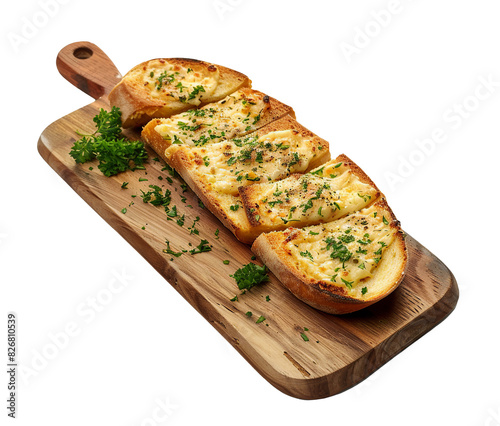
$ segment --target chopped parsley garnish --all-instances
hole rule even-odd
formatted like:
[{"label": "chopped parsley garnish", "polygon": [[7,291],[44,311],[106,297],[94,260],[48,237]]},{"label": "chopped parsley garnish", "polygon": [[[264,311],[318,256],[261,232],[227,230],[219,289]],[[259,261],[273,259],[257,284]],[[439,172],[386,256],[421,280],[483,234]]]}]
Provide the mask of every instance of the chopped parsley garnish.
[{"label": "chopped parsley garnish", "polygon": [[283,142],[282,142],[278,144],[276,144],[276,148],[279,149],[285,150],[290,148],[290,146],[288,145],[283,145]]},{"label": "chopped parsley garnish", "polygon": [[307,342],[308,340],[309,342],[309,338],[304,334],[306,333],[300,333],[301,336],[303,340]]},{"label": "chopped parsley garnish", "polygon": [[201,126],[200,124],[191,126],[184,122],[180,121],[178,121],[177,124],[180,130],[190,131],[193,132],[199,129]]},{"label": "chopped parsley garnish", "polygon": [[251,317],[252,317],[253,313],[251,311],[247,311],[245,314],[246,316]]},{"label": "chopped parsley garnish", "polygon": [[171,218],[173,218],[177,217],[177,210],[176,206],[174,206],[167,212],[167,216]]},{"label": "chopped parsley garnish", "polygon": [[300,252],[300,254],[302,257],[306,257],[312,261],[314,261],[312,254],[307,250],[304,252]]},{"label": "chopped parsley garnish", "polygon": [[168,84],[172,83],[175,79],[175,75],[170,73],[170,76],[166,70],[165,71],[161,73],[159,77],[157,79],[155,86],[158,91],[163,87],[163,84]]},{"label": "chopped parsley garnish", "polygon": [[327,237],[325,241],[327,243],[326,250],[332,250],[331,257],[333,259],[337,258],[343,263],[347,261],[351,258],[352,254],[342,242],[338,241],[333,237]]},{"label": "chopped parsley garnish", "polygon": [[201,92],[205,92],[205,90],[203,86],[201,85],[197,85],[199,86],[195,86],[193,90],[189,95],[188,100],[192,100],[193,99]]},{"label": "chopped parsley garnish", "polygon": [[162,190],[159,186],[155,185],[149,185],[150,191],[147,192],[141,191],[142,194],[141,197],[144,203],[149,203],[155,206],[160,206],[164,207],[165,211],[168,212],[169,210],[169,205],[171,201],[171,191],[167,189],[165,190],[165,194],[163,194]]},{"label": "chopped parsley garnish", "polygon": [[164,207],[164,208],[167,213],[169,209],[169,205],[171,201],[171,194],[170,190],[166,189],[164,195],[161,188],[156,185],[149,185],[150,191],[147,192],[141,191],[142,194],[141,197],[144,203],[149,203],[155,206],[160,206]]},{"label": "chopped parsley garnish", "polygon": [[281,204],[284,202],[280,200],[275,200],[273,201],[269,201],[268,204],[272,207],[273,207],[277,204]]},{"label": "chopped parsley garnish", "polygon": [[239,204],[234,204],[236,205],[231,205],[230,208],[231,211],[237,211],[239,208],[240,207]]},{"label": "chopped parsley garnish", "polygon": [[339,240],[345,244],[348,244],[354,241],[355,241],[355,237],[352,235],[340,235],[338,238]]},{"label": "chopped parsley garnish", "polygon": [[303,209],[302,212],[304,213],[309,209],[313,207],[313,200],[312,198],[310,199],[303,205]]},{"label": "chopped parsley garnish", "polygon": [[384,215],[383,218],[383,223],[386,225],[390,224],[389,223],[385,217]]},{"label": "chopped parsley garnish", "polygon": [[353,281],[350,282],[342,278],[341,277],[341,281],[350,289],[352,289],[352,284],[355,282]]},{"label": "chopped parsley garnish", "polygon": [[200,230],[196,229],[196,223],[199,222],[200,218],[200,217],[197,216],[194,220],[192,226],[187,229],[189,230],[191,235],[193,234],[198,235],[199,235],[199,231]]},{"label": "chopped parsley garnish", "polygon": [[363,202],[366,202],[371,199],[371,196],[366,194],[367,195],[360,194],[358,191],[357,195],[365,201]]},{"label": "chopped parsley garnish", "polygon": [[127,208],[123,208],[121,211],[121,213],[125,214],[127,212]]},{"label": "chopped parsley garnish", "polygon": [[237,301],[238,301],[238,296],[237,295],[235,296],[231,299],[230,300],[230,301],[234,301],[232,302]]},{"label": "chopped parsley garnish", "polygon": [[293,159],[289,164],[290,167],[294,165],[299,163],[300,162],[300,158],[297,152],[294,152],[293,155]]},{"label": "chopped parsley garnish", "polygon": [[260,266],[251,262],[236,270],[230,277],[234,278],[240,290],[246,290],[251,288],[257,285],[268,281],[269,277],[267,274],[268,270],[266,266]]},{"label": "chopped parsley garnish", "polygon": [[367,287],[363,287],[361,291],[362,295],[365,295],[366,294],[368,290]]},{"label": "chopped parsley garnish", "polygon": [[258,324],[261,323],[267,319],[263,316],[261,316],[257,319],[256,323]]},{"label": "chopped parsley garnish", "polygon": [[228,265],[229,265],[230,261],[228,260],[223,260],[223,264]]},{"label": "chopped parsley garnish", "polygon": [[366,245],[372,242],[369,238],[369,234],[367,233],[365,233],[363,239],[364,240],[358,239],[357,241],[359,244]]},{"label": "chopped parsley garnish", "polygon": [[308,173],[310,174],[318,176],[323,176],[323,171],[325,167],[324,165],[322,168],[321,166],[321,168],[314,171]]},{"label": "chopped parsley garnish", "polygon": [[212,249],[207,240],[203,239],[202,239],[199,245],[195,248],[189,251],[189,253],[193,255],[196,254],[200,253],[207,252],[211,251]]},{"label": "chopped parsley garnish", "polygon": [[171,255],[177,257],[179,257],[187,251],[185,250],[181,250],[183,251],[176,252],[171,249],[169,240],[166,240],[167,248],[168,249],[163,249],[163,252]]},{"label": "chopped parsley garnish", "polygon": [[126,189],[129,182],[123,182],[121,186],[121,188]]}]

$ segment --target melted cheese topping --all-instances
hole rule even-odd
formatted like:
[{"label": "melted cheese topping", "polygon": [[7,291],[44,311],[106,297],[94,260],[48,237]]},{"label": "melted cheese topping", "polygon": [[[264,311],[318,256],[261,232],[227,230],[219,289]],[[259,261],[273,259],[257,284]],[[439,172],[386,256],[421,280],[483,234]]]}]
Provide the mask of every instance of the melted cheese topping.
[{"label": "melted cheese topping", "polygon": [[336,163],[333,161],[302,176],[293,176],[278,182],[270,184],[265,183],[252,187],[252,191],[249,191],[245,201],[251,209],[251,214],[256,222],[267,227],[282,229],[285,225],[294,226],[301,226],[334,220],[364,208],[378,197],[379,193],[373,186],[364,183],[343,163]]},{"label": "melted cheese topping", "polygon": [[256,130],[262,115],[269,107],[269,99],[266,95],[245,90],[235,92],[219,102],[209,104],[197,110],[190,110],[171,117],[155,127],[155,131],[159,133],[164,139],[174,144],[184,144],[192,146],[202,146],[250,133]]},{"label": "melted cheese topping", "polygon": [[190,149],[190,154],[197,165],[196,174],[210,185],[207,189],[226,194],[237,195],[239,187],[253,184],[257,182],[264,182],[280,180],[296,172],[304,172],[308,168],[310,163],[317,155],[317,148],[314,142],[301,136],[298,131],[289,130],[271,132],[259,137],[253,136],[242,139],[234,139],[209,145],[204,147]]},{"label": "melted cheese topping", "polygon": [[375,269],[382,259],[384,252],[394,240],[396,231],[390,224],[393,220],[386,211],[373,206],[336,221],[300,229],[290,229],[284,232],[288,237],[283,244],[292,257],[297,269],[304,272],[308,277],[318,281],[323,288],[333,285],[343,287],[349,295],[360,298],[365,295],[369,297],[369,288],[365,285],[364,280],[371,277]]},{"label": "melted cheese topping", "polygon": [[179,101],[188,105],[197,106],[201,103],[204,97],[209,97],[215,90],[219,82],[220,77],[218,68],[214,65],[209,65],[193,64],[194,69],[189,67],[185,67],[178,64],[174,64],[162,59],[155,59],[131,71],[126,77],[143,83],[141,89],[147,91],[148,95],[155,99],[161,100],[167,103],[175,101]]}]

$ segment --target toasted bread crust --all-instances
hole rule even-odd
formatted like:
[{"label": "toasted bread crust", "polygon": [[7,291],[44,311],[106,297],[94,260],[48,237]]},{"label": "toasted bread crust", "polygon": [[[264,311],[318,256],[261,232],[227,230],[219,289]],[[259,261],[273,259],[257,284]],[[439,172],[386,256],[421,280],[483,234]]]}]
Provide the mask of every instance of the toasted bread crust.
[{"label": "toasted bread crust", "polygon": [[[353,174],[363,183],[370,185],[374,188],[380,193],[381,197],[385,197],[384,196],[376,185],[366,173],[352,160],[345,154],[341,154],[334,160],[338,162],[342,162],[348,166]],[[376,199],[371,202],[373,203],[378,200]]]},{"label": "toasted bread crust", "polygon": [[131,73],[141,69],[146,69],[148,64],[154,61],[163,61],[168,63],[185,67],[202,68],[217,67],[220,75],[218,86],[216,92],[209,98],[198,106],[202,106],[208,103],[215,102],[222,99],[231,93],[245,87],[251,87],[251,80],[245,75],[237,71],[221,66],[198,60],[185,58],[169,58],[167,59],[159,58],[141,63],[128,72],[109,94],[109,101],[112,106],[117,106],[121,109],[122,115],[122,125],[124,128],[140,126],[147,123],[154,118],[167,117],[187,110],[194,107],[192,105],[183,103],[179,101],[174,101],[169,104],[162,100],[153,98],[147,94],[138,82],[131,78],[127,78]]},{"label": "toasted bread crust", "polygon": [[161,124],[162,120],[158,118],[150,120],[147,125],[142,129],[141,136],[142,140],[146,142],[158,155],[161,158],[168,163],[165,153],[166,150],[170,144],[169,142],[165,141],[159,133],[155,131],[155,127]]},{"label": "toasted bread crust", "polygon": [[[390,226],[396,230],[395,238],[386,251],[375,271],[374,275],[370,280],[376,279],[385,280],[383,290],[361,300],[349,296],[343,287],[333,285],[323,281],[318,281],[307,276],[304,272],[297,269],[290,254],[286,250],[284,246],[286,239],[284,232],[273,232],[260,235],[252,245],[252,250],[270,269],[287,289],[298,298],[316,309],[333,314],[343,314],[350,313],[369,306],[385,297],[394,291],[402,281],[407,262],[407,251],[403,233],[396,218],[384,199],[380,199],[377,204],[381,209],[385,210],[392,219]],[[396,267],[386,271],[390,266],[391,259],[395,259],[393,263]],[[379,277],[381,273],[386,273],[387,276]]]}]

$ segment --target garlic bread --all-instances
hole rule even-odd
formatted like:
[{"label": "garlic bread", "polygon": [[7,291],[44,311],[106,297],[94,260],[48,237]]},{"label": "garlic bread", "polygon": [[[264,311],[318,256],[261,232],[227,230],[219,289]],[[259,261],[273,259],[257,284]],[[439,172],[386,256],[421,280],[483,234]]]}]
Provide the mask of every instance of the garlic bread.
[{"label": "garlic bread", "polygon": [[345,155],[341,155],[306,174],[294,174],[282,180],[264,182],[249,186],[243,186],[239,188],[239,193],[253,233],[257,236],[261,233],[286,229],[288,226],[299,227],[332,221],[359,210],[367,206],[377,200],[381,194],[377,187],[361,169]]},{"label": "garlic bread", "polygon": [[[209,104],[199,109],[192,109],[165,119],[155,119],[148,123],[144,128],[141,135],[144,141],[150,145],[157,153],[168,162],[174,151],[181,145],[196,147],[204,146],[224,140],[243,136],[253,132],[274,121],[286,115],[295,116],[292,108],[261,92],[252,89],[244,88],[226,97],[221,101]],[[172,149],[165,153],[171,145]]]},{"label": "garlic bread", "polygon": [[198,60],[181,58],[155,59],[139,64],[127,73],[108,95],[111,106],[118,106],[122,112],[122,125],[126,128],[145,124],[153,118],[166,117],[209,103],[218,101],[243,87],[251,87],[251,80],[243,74],[228,68]]},{"label": "garlic bread", "polygon": [[238,191],[241,186],[249,186],[262,181],[271,182],[279,180],[298,172],[306,172],[330,159],[328,143],[303,127],[292,118],[287,116],[264,127],[250,135],[196,147],[180,144],[170,158],[172,165],[203,202],[207,208],[223,222],[236,236],[242,242],[251,243],[257,235],[252,229],[246,216]]},{"label": "garlic bread", "polygon": [[403,278],[407,259],[407,251],[403,233],[397,220],[384,199],[380,198],[377,202],[366,208],[335,221],[307,227],[301,229],[291,228],[281,231],[261,234],[252,245],[252,250],[294,295],[314,308],[333,314],[343,314],[356,311],[375,303],[395,290]]}]

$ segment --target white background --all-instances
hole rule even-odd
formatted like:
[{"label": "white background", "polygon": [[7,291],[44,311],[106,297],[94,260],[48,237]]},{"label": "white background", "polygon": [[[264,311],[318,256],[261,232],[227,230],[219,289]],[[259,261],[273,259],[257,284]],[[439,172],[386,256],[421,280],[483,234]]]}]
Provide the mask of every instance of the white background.
[{"label": "white background", "polygon": [[[18,312],[20,363],[30,366],[58,333],[72,324],[80,331],[54,357],[27,377],[18,377],[20,388],[17,425],[109,425],[196,424],[467,425],[500,425],[498,271],[498,183],[500,124],[500,5],[494,0],[321,1],[261,0],[107,2],[67,0],[45,20],[39,1],[7,2],[1,15],[2,47],[2,109],[0,243],[1,364],[5,364],[7,310]],[[158,273],[107,224],[44,162],[35,149],[40,132],[55,120],[93,101],[59,76],[54,62],[58,51],[68,43],[87,39],[101,47],[123,73],[144,60],[159,57],[189,57],[203,59],[242,71],[252,78],[253,86],[293,106],[300,122],[330,142],[332,154],[346,153],[368,173],[387,196],[404,229],[438,256],[454,273],[462,293],[456,309],[449,318],[355,388],[325,400],[303,401],[284,395],[267,383]],[[87,324],[77,312],[78,305],[108,286],[115,270],[132,276],[129,286]],[[442,129],[444,140],[423,152],[416,141],[431,137],[436,128]],[[0,375],[1,402],[7,398],[7,375]],[[160,410],[158,401],[167,406],[160,423],[150,418]],[[1,409],[0,424],[9,424],[5,408]],[[38,26],[28,32],[28,21]],[[458,108],[464,109],[459,121]]]}]

